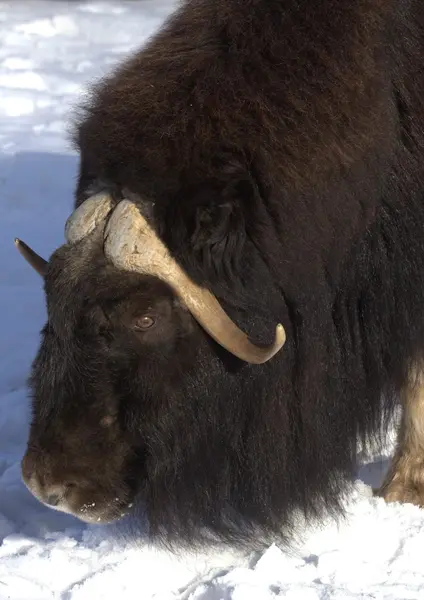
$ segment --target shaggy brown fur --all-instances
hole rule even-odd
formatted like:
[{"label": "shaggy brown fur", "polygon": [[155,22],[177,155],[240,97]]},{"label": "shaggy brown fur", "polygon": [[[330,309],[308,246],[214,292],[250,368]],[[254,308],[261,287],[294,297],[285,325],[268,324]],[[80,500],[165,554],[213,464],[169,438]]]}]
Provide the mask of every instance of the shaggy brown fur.
[{"label": "shaggy brown fur", "polygon": [[[355,467],[357,440],[374,434],[408,384],[411,367],[421,362],[424,346],[424,74],[424,6],[422,0],[188,0],[145,47],[97,85],[78,116],[74,138],[82,160],[75,204],[101,189],[121,198],[127,188],[151,204],[156,230],[190,276],[214,292],[233,319],[256,341],[269,341],[278,322],[284,323],[288,340],[282,352],[262,367],[242,364],[216,346],[188,317],[169,292],[150,279],[117,272],[102,259],[101,244],[64,246],[51,259],[46,279],[49,319],[33,372],[34,417],[24,471],[63,489],[75,512],[101,490],[104,521],[116,516],[112,498],[119,497],[119,511],[131,498],[140,497],[146,505],[153,536],[199,538],[206,530],[226,539],[251,542],[259,534],[289,534],[293,514],[300,508],[307,516],[337,510]],[[134,320],[154,308],[161,325],[152,339],[134,333]],[[103,427],[104,419],[113,424],[113,443]]]}]

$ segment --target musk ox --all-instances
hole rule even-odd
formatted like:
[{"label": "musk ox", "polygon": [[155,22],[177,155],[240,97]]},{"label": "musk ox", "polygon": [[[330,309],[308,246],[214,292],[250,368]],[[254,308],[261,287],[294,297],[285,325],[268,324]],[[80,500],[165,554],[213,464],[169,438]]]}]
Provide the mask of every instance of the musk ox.
[{"label": "musk ox", "polygon": [[46,262],[19,240],[16,245],[44,278],[48,317],[30,379],[34,415],[21,472],[30,491],[43,502],[90,522],[110,523],[128,512],[135,501],[145,507],[152,539],[197,541],[207,538],[248,544],[275,536],[290,540],[295,515],[339,514],[354,474],[358,445],[374,438],[399,404],[403,411],[397,454],[379,493],[388,500],[424,503],[424,393],[422,364],[424,345],[424,9],[423,0],[187,0],[145,46],[96,85],[76,115],[74,140],[81,159],[74,211],[66,225],[66,242]]}]

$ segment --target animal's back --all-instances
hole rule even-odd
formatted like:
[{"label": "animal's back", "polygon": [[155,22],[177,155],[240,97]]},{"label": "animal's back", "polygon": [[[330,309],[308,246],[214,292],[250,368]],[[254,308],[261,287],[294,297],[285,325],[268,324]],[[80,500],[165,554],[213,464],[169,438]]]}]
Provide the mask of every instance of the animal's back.
[{"label": "animal's back", "polygon": [[149,44],[97,87],[84,121],[77,134],[77,139],[95,174],[140,189],[152,186],[156,194],[162,192],[167,195],[186,179],[202,178],[215,169],[214,158],[226,150],[249,159],[267,182],[278,183],[290,193],[299,189],[306,191],[336,175],[335,169],[350,168],[368,152],[391,153],[397,117],[393,87],[396,67],[400,66],[401,76],[420,90],[419,58],[423,42],[422,8],[419,3],[394,0],[328,0],[296,2],[292,0],[191,0],[183,5]]}]

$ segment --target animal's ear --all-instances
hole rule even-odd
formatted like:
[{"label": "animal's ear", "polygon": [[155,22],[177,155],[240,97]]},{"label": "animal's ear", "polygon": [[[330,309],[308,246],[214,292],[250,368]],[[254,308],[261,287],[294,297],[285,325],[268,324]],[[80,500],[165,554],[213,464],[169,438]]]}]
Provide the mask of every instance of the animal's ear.
[{"label": "animal's ear", "polygon": [[196,184],[193,184],[194,174],[190,173],[190,185],[186,186],[182,180],[179,186],[178,196],[173,198],[168,204],[156,203],[155,212],[159,226],[159,233],[174,256],[194,280],[200,284],[206,283],[234,287],[236,282],[241,283],[241,268],[245,266],[246,248],[252,233],[251,228],[257,219],[259,189],[255,179],[241,161],[220,157],[208,169],[208,174],[198,173]]},{"label": "animal's ear", "polygon": [[192,250],[203,271],[209,273],[210,277],[234,277],[239,270],[242,253],[246,237],[242,207],[235,201],[228,201],[209,206],[197,207],[194,222],[194,230],[190,239]]},{"label": "animal's ear", "polygon": [[189,241],[194,258],[202,272],[207,276],[209,281],[216,279],[222,281],[226,279],[234,282],[239,274],[244,250],[247,239],[246,223],[249,209],[252,205],[252,196],[257,193],[253,182],[248,175],[240,170],[231,168],[226,181],[204,183],[195,196],[191,198],[193,210],[189,237]]}]

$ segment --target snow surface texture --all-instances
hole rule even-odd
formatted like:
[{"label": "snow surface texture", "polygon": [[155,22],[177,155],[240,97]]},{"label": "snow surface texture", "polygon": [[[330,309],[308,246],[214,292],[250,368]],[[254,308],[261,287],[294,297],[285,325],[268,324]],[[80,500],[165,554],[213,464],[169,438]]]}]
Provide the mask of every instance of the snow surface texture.
[{"label": "snow surface texture", "polygon": [[171,1],[148,0],[124,3],[14,0],[0,3],[0,309],[1,316],[0,359],[0,600],[98,600],[177,600],[257,600],[279,598],[297,600],[369,598],[390,599],[424,599],[424,511],[412,506],[387,505],[371,496],[371,486],[379,483],[394,445],[391,441],[384,456],[368,459],[358,475],[355,491],[348,503],[348,518],[338,525],[330,521],[317,528],[305,528],[303,537],[290,554],[273,545],[260,556],[245,557],[230,551],[200,554],[170,553],[121,535],[116,527],[87,526],[70,517],[45,508],[32,498],[21,482],[19,463],[25,448],[29,416],[26,378],[45,316],[44,302],[40,280],[19,256],[13,245],[13,236],[22,237],[47,257],[63,240],[63,226],[71,208],[77,162],[66,138],[67,118],[88,82],[109,70],[119,59],[142,43],[159,25],[172,8]]}]

